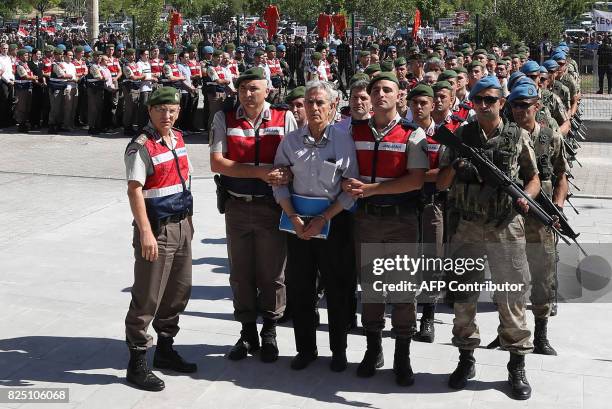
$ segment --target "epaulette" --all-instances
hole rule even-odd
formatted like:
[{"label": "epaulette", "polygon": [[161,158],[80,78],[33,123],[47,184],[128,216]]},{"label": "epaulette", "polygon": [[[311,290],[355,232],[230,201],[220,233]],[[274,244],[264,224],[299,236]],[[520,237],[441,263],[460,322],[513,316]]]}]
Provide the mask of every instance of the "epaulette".
[{"label": "epaulette", "polygon": [[415,123],[404,118],[402,118],[399,122],[400,125],[405,129],[415,130],[419,128],[419,126]]},{"label": "epaulette", "polygon": [[275,104],[271,104],[270,107],[271,109],[284,110],[286,111],[291,109],[291,108],[288,104],[282,103],[279,103]]},{"label": "epaulette", "polygon": [[[134,153],[136,153],[140,148],[144,147],[145,144],[149,137],[146,133],[142,133],[130,139],[132,140],[127,145],[124,153],[128,155]],[[130,146],[135,143],[139,145],[141,145],[137,148],[133,147],[129,152]]]}]

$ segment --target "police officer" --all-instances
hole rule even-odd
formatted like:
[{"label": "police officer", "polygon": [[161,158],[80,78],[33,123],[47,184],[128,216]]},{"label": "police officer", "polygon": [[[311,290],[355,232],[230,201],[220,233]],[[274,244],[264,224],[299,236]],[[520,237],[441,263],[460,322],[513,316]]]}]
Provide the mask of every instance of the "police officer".
[{"label": "police officer", "polygon": [[88,74],[87,61],[84,57],[85,48],[82,46],[78,46],[74,48],[74,57],[72,63],[75,66],[77,83],[78,84],[77,88],[76,105],[75,109],[76,113],[74,121],[76,126],[83,126],[87,121],[87,99],[85,77]]},{"label": "police officer", "polygon": [[[358,266],[362,266],[364,256],[361,252],[361,244],[366,243],[417,243],[418,229],[417,207],[419,191],[423,185],[425,173],[429,166],[424,131],[414,124],[403,121],[396,110],[399,87],[397,77],[392,72],[384,72],[371,79],[367,88],[372,102],[373,116],[370,120],[353,121],[351,128],[356,147],[360,178],[348,178],[343,184],[344,190],[359,199],[355,219],[355,238]],[[393,366],[397,385],[410,386],[414,381],[409,355],[411,338],[416,331],[416,308],[414,293],[409,293],[402,303],[392,302],[392,325],[396,340]],[[385,300],[363,301],[362,322],[367,340],[367,347],[364,357],[356,371],[359,377],[371,377],[384,363],[382,347],[382,332],[385,326]]]},{"label": "police officer", "polygon": [[240,338],[227,354],[230,360],[244,359],[248,353],[253,354],[261,348],[257,330],[256,321],[260,311],[264,321],[261,335],[262,341],[260,359],[265,362],[274,362],[278,357],[278,348],[276,344],[276,320],[282,316],[285,306],[284,270],[286,249],[285,237],[278,227],[281,212],[272,195],[271,185],[286,184],[288,180],[287,168],[272,168],[274,156],[282,137],[298,127],[290,111],[271,107],[265,100],[270,90],[262,67],[254,67],[244,72],[236,81],[240,105],[235,109],[217,112],[212,125],[211,171],[221,174],[220,183],[229,196],[221,208],[225,213],[230,269],[230,283],[232,287],[235,319],[241,323],[242,327]]},{"label": "police officer", "polygon": [[[316,343],[316,327],[317,275],[319,271],[326,292],[329,327],[330,348],[332,352],[331,370],[339,373],[347,368],[346,352],[350,305],[350,290],[355,276],[353,243],[346,238],[352,236],[352,219],[349,210],[353,207],[354,199],[349,193],[342,191],[341,179],[358,177],[354,145],[349,135],[330,125],[329,119],[335,111],[336,92],[328,82],[315,81],[307,84],[305,95],[308,125],[289,133],[280,143],[274,161],[275,166],[290,167],[294,176],[291,185],[274,187],[274,197],[283,209],[293,226],[295,234],[287,234],[287,270],[292,276],[287,288],[293,303],[293,322],[297,354],[291,362],[291,368],[297,370],[305,369],[318,355]],[[328,200],[329,206],[317,214],[299,214],[292,200],[292,194]],[[305,150],[313,154],[304,154]],[[325,237],[319,237],[323,232]]]},{"label": "police officer", "polygon": [[43,80],[43,84],[41,88],[43,96],[42,102],[41,115],[41,128],[48,127],[50,108],[50,93],[48,88],[52,71],[54,60],[54,52],[55,50],[53,46],[47,45],[44,50],[44,56],[42,60],[42,66],[41,68]]},{"label": "police officer", "polygon": [[37,76],[31,71],[28,65],[29,55],[26,49],[21,49],[17,52],[18,60],[15,72],[15,94],[16,98],[15,117],[15,121],[18,125],[18,132],[29,132],[28,119],[30,115],[30,109],[32,101],[32,93],[33,83],[37,80]]},{"label": "police officer", "polygon": [[139,105],[140,91],[145,75],[141,70],[136,60],[136,49],[130,48],[125,51],[127,62],[123,67],[123,82],[124,108],[123,121],[124,135],[129,136],[136,136],[134,125],[138,124],[138,113],[140,109]]},{"label": "police officer", "polygon": [[151,93],[158,82],[158,77],[153,74],[150,58],[150,51],[146,49],[141,50],[139,60],[137,64],[140,71],[144,76],[140,89],[138,105],[139,106],[138,117],[138,126],[141,130],[148,122],[148,102]]},{"label": "police officer", "polygon": [[63,51],[59,48],[54,49],[54,59],[48,88],[49,88],[50,103],[49,122],[49,128],[48,132],[51,134],[59,132],[61,130],[64,117],[64,109],[65,95],[67,92],[67,81],[73,77],[70,74],[65,72],[62,68],[64,65],[63,60]]},{"label": "police officer", "polygon": [[163,67],[165,63],[163,59],[159,56],[159,46],[152,46],[150,50],[150,60],[151,72],[153,79],[154,77],[153,84],[153,89],[159,87],[159,82],[163,74]]},{"label": "police officer", "polygon": [[[89,68],[89,72],[86,78],[88,104],[88,134],[96,135],[101,132],[103,125],[103,121],[104,89],[106,80],[100,66],[100,62],[102,58],[103,54],[100,50],[93,53],[93,61]],[[108,72],[108,76],[110,77],[110,72]]]},{"label": "police officer", "polygon": [[111,117],[107,119],[108,122],[104,124],[104,128],[113,128],[119,125],[118,118],[123,114],[119,110],[120,90],[119,85],[122,75],[121,65],[119,59],[114,55],[115,51],[115,46],[111,43],[106,45],[105,53],[108,58],[108,62],[107,66],[111,74],[114,85],[113,87],[116,91],[108,95],[111,98],[106,103],[110,104]]},{"label": "police officer", "polygon": [[[205,89],[206,91],[209,107],[208,129],[211,129],[213,119],[217,112],[221,110],[227,95],[226,91],[231,81],[231,73],[229,70],[222,66],[221,62],[224,51],[218,50],[213,51],[213,58],[211,63],[207,68],[207,72],[208,82]],[[209,143],[211,140],[210,135],[209,137]]]},{"label": "police officer", "polygon": [[182,134],[172,127],[178,116],[180,96],[177,90],[171,87],[165,87],[155,91],[149,100],[150,126],[145,127],[140,135],[131,141],[125,152],[125,161],[128,184],[128,195],[134,219],[134,283],[131,290],[132,300],[125,320],[127,341],[130,357],[127,372],[127,381],[142,389],[159,392],[166,385],[147,367],[146,350],[152,346],[153,338],[146,332],[151,321],[158,336],[153,367],[187,373],[197,372],[196,364],[186,362],[173,348],[173,341],[179,330],[179,316],[185,309],[191,293],[192,273],[191,241],[194,233],[192,221],[193,208],[190,183],[191,168]]},{"label": "police officer", "polygon": [[[512,398],[522,400],[530,398],[532,392],[525,373],[525,355],[533,350],[526,322],[524,297],[529,285],[529,270],[525,253],[525,233],[523,216],[517,213],[515,205],[525,214],[530,208],[525,199],[519,198],[513,203],[512,198],[499,189],[484,183],[477,168],[467,160],[459,158],[454,150],[446,149],[442,155],[437,182],[438,189],[451,188],[449,195],[451,204],[460,214],[457,230],[451,239],[451,250],[454,257],[488,261],[493,283],[514,285],[518,291],[496,291],[494,298],[498,309],[500,320],[498,331],[502,347],[510,352],[510,360],[507,366]],[[536,160],[529,135],[515,124],[503,120],[499,114],[506,100],[501,96],[501,86],[496,77],[485,77],[475,84],[470,94],[476,113],[476,120],[458,129],[456,134],[468,144],[488,150],[494,164],[509,177],[516,180],[522,178],[525,192],[535,198],[540,190]],[[475,321],[477,301],[479,292],[477,287],[470,291],[453,293],[455,314],[452,343],[460,350],[459,364],[449,378],[449,387],[456,389],[465,389],[468,379],[475,377],[474,349],[480,345],[479,331]],[[462,275],[448,271],[448,280],[460,283],[482,282],[484,277],[484,265]]]}]

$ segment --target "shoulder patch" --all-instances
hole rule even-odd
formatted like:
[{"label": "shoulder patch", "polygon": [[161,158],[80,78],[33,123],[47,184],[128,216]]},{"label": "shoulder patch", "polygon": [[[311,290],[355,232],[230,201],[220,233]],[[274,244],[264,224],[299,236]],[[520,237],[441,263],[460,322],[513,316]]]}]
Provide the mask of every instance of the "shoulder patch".
[{"label": "shoulder patch", "polygon": [[140,145],[144,146],[144,145],[148,139],[148,137],[145,133],[139,135],[132,140],[132,143],[137,143]]}]

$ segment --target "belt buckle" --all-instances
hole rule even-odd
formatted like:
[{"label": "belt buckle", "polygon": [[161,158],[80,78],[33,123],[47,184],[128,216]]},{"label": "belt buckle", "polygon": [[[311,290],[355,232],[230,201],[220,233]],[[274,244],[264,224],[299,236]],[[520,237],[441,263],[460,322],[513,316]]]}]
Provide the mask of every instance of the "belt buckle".
[{"label": "belt buckle", "polygon": [[252,195],[247,195],[249,196],[244,196],[245,201],[249,203],[253,201],[254,200],[254,196]]}]

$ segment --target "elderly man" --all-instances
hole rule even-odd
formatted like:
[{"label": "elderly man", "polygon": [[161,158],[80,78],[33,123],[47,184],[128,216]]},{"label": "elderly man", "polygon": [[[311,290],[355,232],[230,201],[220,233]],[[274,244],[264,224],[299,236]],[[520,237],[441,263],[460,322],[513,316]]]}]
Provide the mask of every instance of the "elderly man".
[{"label": "elderly man", "polygon": [[[449,201],[454,210],[459,213],[459,222],[451,243],[453,258],[488,259],[493,283],[500,285],[513,284],[519,289],[515,291],[496,291],[495,295],[500,321],[498,332],[502,347],[510,352],[510,360],[507,366],[512,398],[520,400],[529,399],[532,391],[525,374],[525,355],[533,350],[525,313],[525,296],[529,283],[529,270],[525,253],[525,233],[523,216],[516,211],[515,206],[525,215],[530,208],[524,197],[514,200],[497,186],[490,186],[481,176],[480,169],[452,149],[446,149],[440,160],[437,187],[440,191],[450,187]],[[528,133],[515,124],[504,121],[499,114],[505,102],[499,82],[496,77],[488,76],[475,83],[470,94],[476,113],[476,120],[458,129],[457,136],[461,138],[470,146],[484,148],[489,152],[495,165],[510,178],[517,181],[521,178],[526,193],[533,197],[539,195],[540,185],[535,155]],[[459,365],[449,378],[449,387],[456,389],[465,389],[468,379],[475,377],[475,364],[474,349],[480,345],[479,329],[476,323],[477,301],[480,290],[454,292],[454,309],[453,344],[460,349]],[[463,274],[451,273],[448,279],[463,283],[482,282],[484,278],[484,267]]]},{"label": "elderly man", "polygon": [[273,167],[274,156],[280,142],[285,135],[297,128],[295,120],[291,112],[270,105],[266,101],[269,91],[268,83],[264,70],[257,66],[244,72],[236,81],[240,105],[235,109],[217,112],[212,123],[211,170],[222,175],[218,178],[220,187],[228,196],[227,201],[219,209],[225,213],[230,269],[230,283],[232,287],[235,319],[242,324],[241,336],[227,356],[230,360],[241,360],[261,349],[256,322],[259,314],[263,315],[262,341],[260,359],[265,362],[275,362],[278,358],[278,349],[276,341],[276,322],[283,314],[285,307],[285,296],[284,271],[286,251],[285,237],[278,227],[281,212],[272,195],[271,185],[287,184],[289,175],[286,168]]},{"label": "elderly man", "polygon": [[157,391],[164,389],[164,382],[151,372],[147,365],[146,352],[152,345],[154,339],[146,332],[151,321],[158,337],[153,363],[154,367],[188,373],[197,372],[196,364],[186,362],[173,348],[174,338],[179,330],[179,316],[185,309],[191,293],[192,273],[191,241],[194,233],[191,217],[193,213],[193,200],[190,190],[191,166],[181,132],[173,128],[180,109],[180,97],[178,91],[170,86],[156,90],[148,101],[150,122],[143,130],[141,135],[133,139],[127,147],[124,158],[128,183],[128,196],[134,220],[134,283],[131,291],[132,299],[125,321],[127,342],[130,353],[127,375],[127,381],[144,390]]},{"label": "elderly man", "polygon": [[[289,167],[294,175],[291,185],[274,187],[274,196],[293,226],[294,233],[287,236],[287,269],[291,274],[288,290],[293,303],[293,322],[297,354],[291,362],[291,369],[302,370],[317,358],[316,329],[317,272],[319,272],[326,292],[329,326],[330,348],[332,352],[331,369],[337,372],[344,371],[347,366],[346,349],[350,306],[350,296],[355,275],[353,245],[347,238],[352,235],[352,219],[349,211],[355,202],[352,196],[342,191],[341,184],[343,178],[353,178],[358,176],[354,144],[349,135],[330,125],[330,113],[335,111],[337,93],[328,82],[314,81],[307,84],[304,98],[308,121],[307,125],[288,134],[279,145],[274,162],[275,166]],[[300,212],[299,201],[309,199],[297,198],[296,194],[328,203],[316,215]],[[319,235],[326,229],[324,236]]]}]

